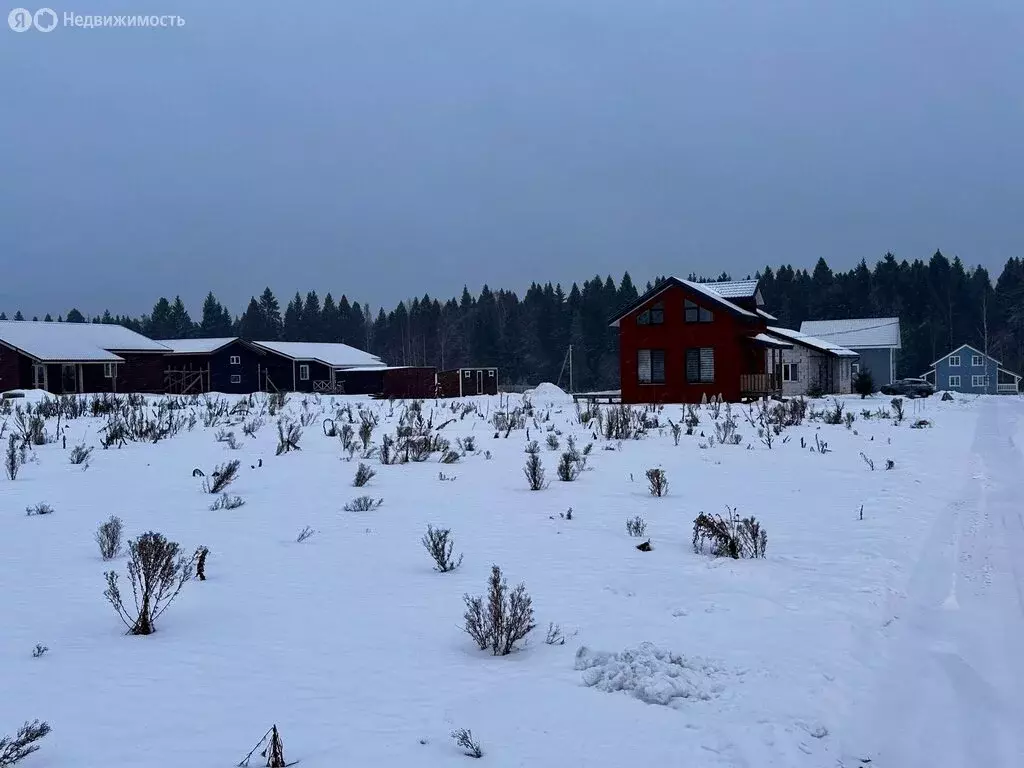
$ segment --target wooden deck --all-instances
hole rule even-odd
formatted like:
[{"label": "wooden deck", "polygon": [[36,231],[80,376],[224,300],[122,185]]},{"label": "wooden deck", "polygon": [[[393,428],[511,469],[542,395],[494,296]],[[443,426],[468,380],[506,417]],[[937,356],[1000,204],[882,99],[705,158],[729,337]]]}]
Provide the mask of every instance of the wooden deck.
[{"label": "wooden deck", "polygon": [[621,390],[607,390],[600,391],[573,393],[572,396],[575,402],[614,404],[621,404]]}]

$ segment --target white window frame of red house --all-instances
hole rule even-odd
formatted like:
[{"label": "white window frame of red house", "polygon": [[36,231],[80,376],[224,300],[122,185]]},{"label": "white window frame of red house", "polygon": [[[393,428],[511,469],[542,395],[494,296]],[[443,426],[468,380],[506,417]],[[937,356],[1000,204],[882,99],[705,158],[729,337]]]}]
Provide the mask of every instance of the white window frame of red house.
[{"label": "white window frame of red house", "polygon": [[310,378],[310,368],[309,364],[299,364],[299,380],[304,381],[308,381]]}]

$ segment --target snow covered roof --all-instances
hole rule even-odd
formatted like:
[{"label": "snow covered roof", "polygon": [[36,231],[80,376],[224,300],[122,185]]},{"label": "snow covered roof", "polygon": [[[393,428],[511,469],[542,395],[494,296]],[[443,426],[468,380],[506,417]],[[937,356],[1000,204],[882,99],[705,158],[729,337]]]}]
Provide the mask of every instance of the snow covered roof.
[{"label": "snow covered roof", "polygon": [[849,348],[901,348],[901,336],[898,316],[886,318],[869,318],[805,321],[801,324],[800,332]]},{"label": "snow covered roof", "polygon": [[210,354],[233,342],[238,340],[237,337],[223,337],[221,338],[195,339],[180,339],[160,340],[162,344],[170,348],[173,354]]},{"label": "snow covered roof", "polygon": [[773,321],[777,321],[778,319],[777,317],[770,314],[761,309],[757,309],[757,315],[767,320]]},{"label": "snow covered roof", "polygon": [[839,357],[859,357],[858,353],[825,340],[802,333],[794,330],[771,326],[767,329],[771,334],[804,346]]},{"label": "snow covered roof", "polygon": [[256,346],[294,360],[313,360],[333,368],[347,368],[366,367],[377,368],[386,366],[379,358],[359,349],[339,343],[270,341],[253,341]]},{"label": "snow covered roof", "polygon": [[792,344],[765,333],[759,333],[750,338],[756,342],[770,347],[786,349],[792,348]]},{"label": "snow covered roof", "polygon": [[19,321],[0,321],[0,342],[42,362],[118,362],[123,360],[114,352],[167,352],[169,348],[158,342],[147,338],[122,326],[113,324]]},{"label": "snow covered roof", "polygon": [[754,298],[758,289],[758,280],[754,279],[747,279],[749,280],[711,282],[701,284],[710,288],[724,298]]},{"label": "snow covered roof", "polygon": [[669,288],[675,286],[683,286],[707,298],[716,304],[744,317],[754,318],[758,316],[728,300],[711,288],[711,284],[705,284],[673,277],[669,277],[661,283],[618,312],[608,323],[612,326],[617,326],[622,318],[644,305]]}]

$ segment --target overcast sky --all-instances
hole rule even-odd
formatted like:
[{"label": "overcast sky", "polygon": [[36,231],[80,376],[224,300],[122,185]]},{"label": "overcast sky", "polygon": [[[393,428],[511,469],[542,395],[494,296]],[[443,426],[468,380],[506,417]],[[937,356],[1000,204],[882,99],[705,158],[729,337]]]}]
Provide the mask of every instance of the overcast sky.
[{"label": "overcast sky", "polygon": [[783,2],[710,0],[316,0],[292,3],[256,0],[82,0],[64,12],[181,14],[187,25],[173,29],[70,29],[17,34],[0,27],[0,62],[5,94],[0,107],[0,211],[0,310],[147,312],[157,296],[181,294],[195,314],[209,289],[237,312],[268,283],[281,298],[311,289],[387,306],[424,292],[445,297],[485,284],[522,291],[532,280],[564,282],[628,270],[639,283],[659,273],[750,273],[766,263],[812,267],[819,255],[840,269],[891,250],[900,258],[928,257],[936,248],[996,271],[1009,256],[1024,256],[1024,2],[881,0]]}]

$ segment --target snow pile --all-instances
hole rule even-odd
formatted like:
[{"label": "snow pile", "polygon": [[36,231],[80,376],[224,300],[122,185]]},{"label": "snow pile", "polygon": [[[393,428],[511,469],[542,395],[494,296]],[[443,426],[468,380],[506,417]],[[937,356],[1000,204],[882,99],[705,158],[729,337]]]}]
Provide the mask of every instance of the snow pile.
[{"label": "snow pile", "polygon": [[626,691],[646,703],[673,707],[687,699],[708,700],[719,693],[720,687],[711,681],[720,671],[706,662],[681,656],[657,647],[651,643],[641,643],[638,648],[615,653],[593,651],[584,646],[577,650],[575,668],[582,671],[584,685],[608,692]]},{"label": "snow pile", "polygon": [[549,382],[545,382],[532,389],[525,392],[524,396],[529,398],[536,405],[560,405],[567,404],[572,402],[572,397],[567,393],[556,385]]}]

